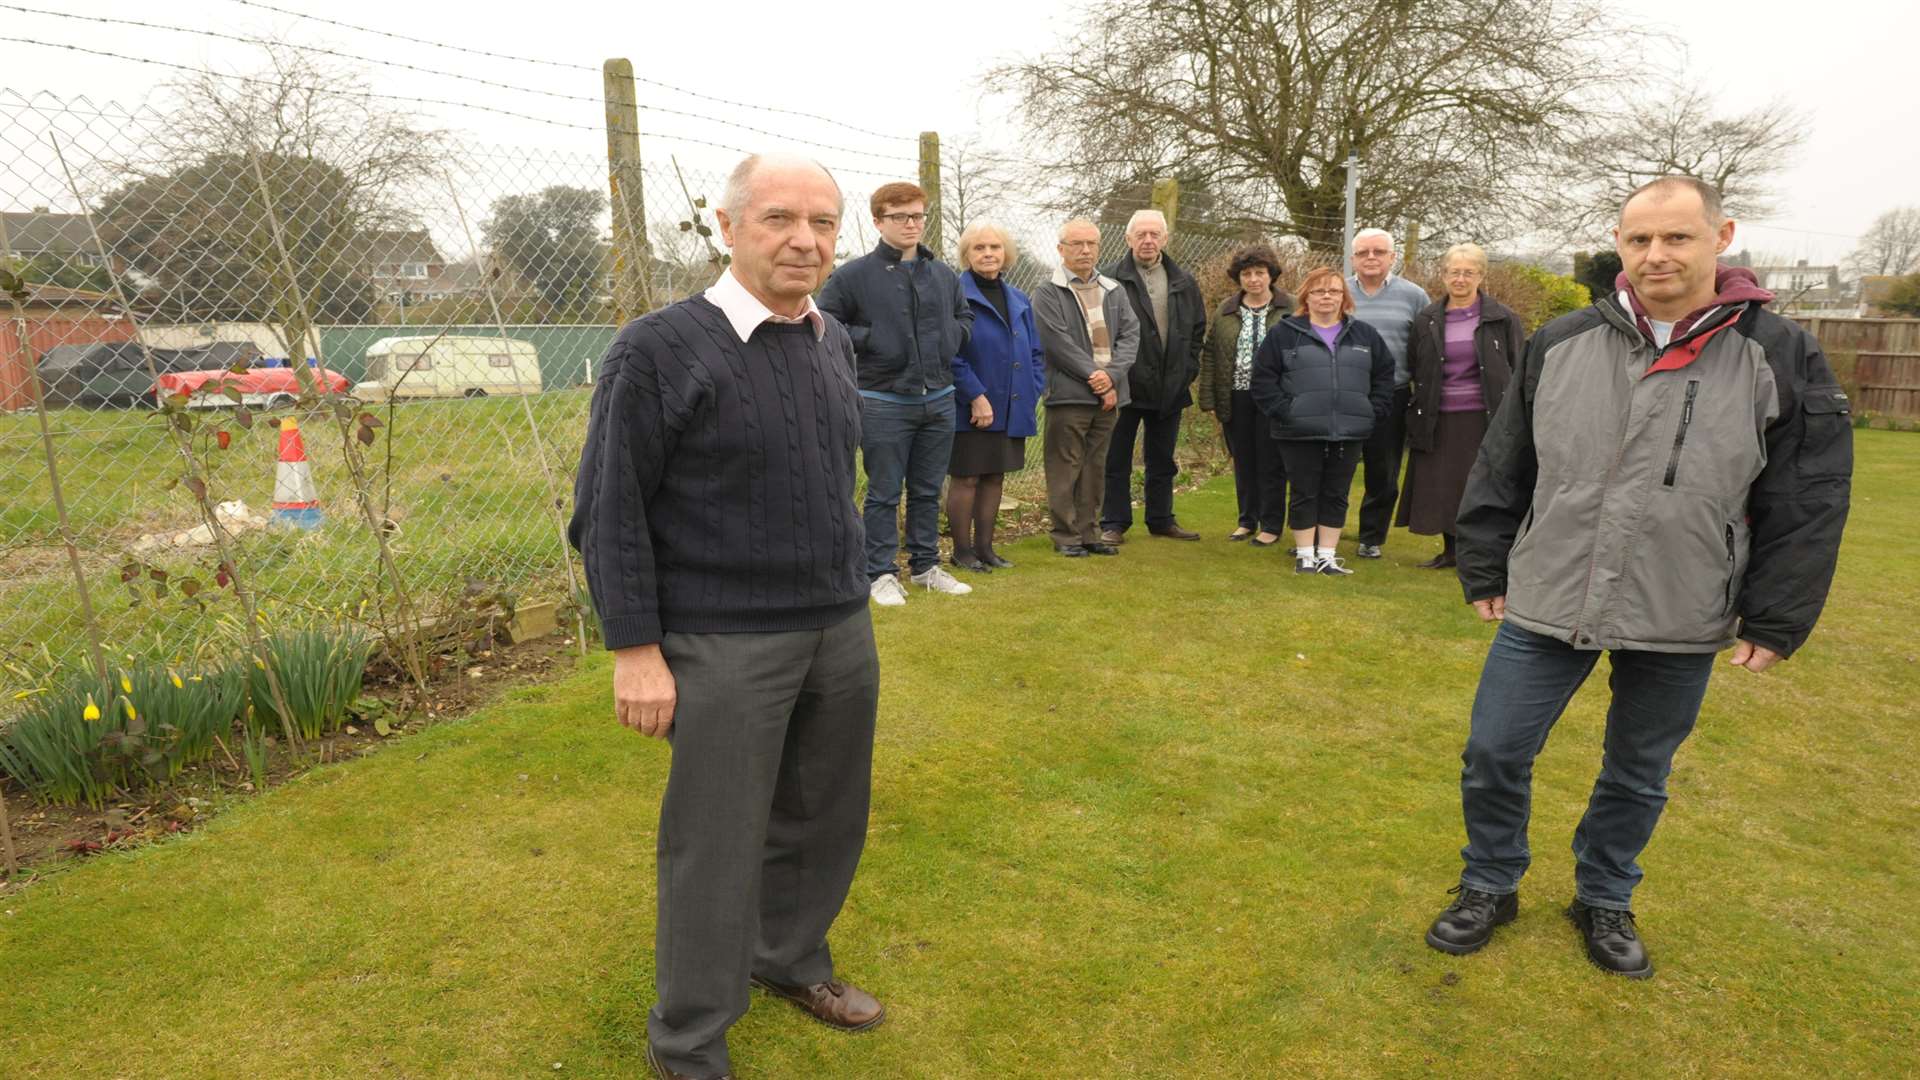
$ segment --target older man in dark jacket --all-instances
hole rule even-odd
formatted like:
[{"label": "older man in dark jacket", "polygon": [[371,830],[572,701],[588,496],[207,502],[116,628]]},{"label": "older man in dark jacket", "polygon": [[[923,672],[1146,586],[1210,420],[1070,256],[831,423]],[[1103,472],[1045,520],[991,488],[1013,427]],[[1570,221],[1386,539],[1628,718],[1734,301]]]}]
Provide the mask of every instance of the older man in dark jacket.
[{"label": "older man in dark jacket", "polygon": [[1193,402],[1189,387],[1199,374],[1208,317],[1197,281],[1164,253],[1171,232],[1163,214],[1157,210],[1140,210],[1131,217],[1124,236],[1130,253],[1107,268],[1106,275],[1122,284],[1141,328],[1136,360],[1129,376],[1132,403],[1121,408],[1106,456],[1101,542],[1119,545],[1133,522],[1130,487],[1136,432],[1145,428],[1145,519],[1150,534],[1184,540],[1199,540],[1199,534],[1179,526],[1173,510],[1173,483],[1178,470],[1173,457],[1183,410]]},{"label": "older man in dark jacket", "polygon": [[1610,704],[1600,773],[1573,839],[1575,897],[1569,909],[1590,959],[1605,970],[1640,979],[1653,973],[1629,903],[1642,874],[1638,861],[1662,813],[1673,755],[1695,725],[1716,652],[1732,646],[1731,664],[1758,673],[1791,654],[1807,639],[1825,602],[1847,516],[1852,458],[1847,399],[1816,342],[1801,327],[1762,308],[1772,298],[1747,271],[1716,265],[1734,232],[1711,185],[1670,176],[1641,187],[1624,203],[1615,241],[1624,265],[1617,293],[1537,330],[1478,454],[1458,515],[1460,580],[1483,620],[1501,620],[1474,700],[1460,783],[1468,844],[1456,899],[1426,932],[1430,946],[1456,955],[1474,951],[1517,913],[1519,881],[1530,861],[1527,838],[1533,758],[1603,649],[1611,651]]},{"label": "older man in dark jacket", "polygon": [[903,606],[907,597],[898,580],[899,506],[904,486],[907,498],[906,541],[912,583],[951,596],[972,592],[940,566],[938,551],[939,502],[953,443],[955,410],[952,359],[969,338],[973,316],[955,271],[919,242],[926,222],[926,195],[917,185],[898,181],[878,188],[870,199],[874,223],[882,238],[873,251],[836,269],[819,294],[818,306],[846,325],[856,351],[862,411],[862,462],[868,479],[863,509],[871,599],[882,606]]}]

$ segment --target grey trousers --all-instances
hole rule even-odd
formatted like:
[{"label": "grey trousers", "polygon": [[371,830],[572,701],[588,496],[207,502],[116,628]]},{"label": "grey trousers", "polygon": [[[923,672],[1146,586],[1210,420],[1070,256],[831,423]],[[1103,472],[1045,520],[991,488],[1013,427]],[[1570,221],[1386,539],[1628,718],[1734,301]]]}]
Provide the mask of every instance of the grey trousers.
[{"label": "grey trousers", "polygon": [[670,771],[662,806],[657,847],[658,902],[655,949],[657,1002],[648,1016],[648,1037],[662,1061],[677,1072],[706,1077],[730,1071],[725,1032],[748,1010],[750,974],[790,986],[821,982],[834,974],[826,935],[844,902],[864,845],[869,810],[872,749],[878,693],[878,665],[870,616],[865,608],[832,627],[816,631],[722,634],[667,634],[661,646],[677,687]]},{"label": "grey trousers", "polygon": [[1097,405],[1065,404],[1045,407],[1044,467],[1051,526],[1050,535],[1057,548],[1097,542],[1107,454],[1118,416],[1118,410],[1102,411]]}]

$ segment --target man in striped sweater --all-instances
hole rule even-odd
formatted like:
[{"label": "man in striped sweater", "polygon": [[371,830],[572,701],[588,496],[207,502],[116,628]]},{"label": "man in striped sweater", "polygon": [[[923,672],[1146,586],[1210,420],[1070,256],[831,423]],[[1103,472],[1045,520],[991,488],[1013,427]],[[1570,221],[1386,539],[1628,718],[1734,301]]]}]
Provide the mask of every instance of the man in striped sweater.
[{"label": "man in striped sweater", "polygon": [[841,220],[842,195],[832,177],[812,161],[755,156],[736,167],[716,216],[733,263],[707,291],[624,326],[609,349],[595,388],[568,537],[581,552],[607,647],[614,652],[614,703],[620,723],[673,746],[657,838],[656,1002],[648,1017],[648,1060],[661,1077],[717,1077],[731,1071],[725,1032],[749,1007],[749,982],[844,1031],[879,1024],[885,1012],[873,997],[836,979],[826,934],[844,902],[864,844],[879,675],[863,568],[864,531],[852,501],[861,422],[852,346],[845,328],[816,308],[810,296],[830,267]]}]

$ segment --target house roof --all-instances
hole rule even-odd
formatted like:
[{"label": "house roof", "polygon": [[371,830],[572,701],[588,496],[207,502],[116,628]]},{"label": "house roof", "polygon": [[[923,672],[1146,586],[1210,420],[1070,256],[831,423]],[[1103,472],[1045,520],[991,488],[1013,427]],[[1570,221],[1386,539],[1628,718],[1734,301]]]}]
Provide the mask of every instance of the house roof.
[{"label": "house roof", "polygon": [[50,252],[64,255],[93,249],[93,240],[84,215],[55,213],[38,209],[31,211],[1,211],[10,251],[28,255]]},{"label": "house roof", "polygon": [[348,250],[364,267],[375,268],[403,263],[421,263],[438,264],[444,261],[426,230],[394,230],[372,229],[362,233],[348,244]]},{"label": "house roof", "polygon": [[40,307],[61,308],[72,307],[105,308],[111,311],[117,310],[118,302],[113,295],[92,291],[44,284],[28,283],[28,293],[22,305],[29,307]]}]

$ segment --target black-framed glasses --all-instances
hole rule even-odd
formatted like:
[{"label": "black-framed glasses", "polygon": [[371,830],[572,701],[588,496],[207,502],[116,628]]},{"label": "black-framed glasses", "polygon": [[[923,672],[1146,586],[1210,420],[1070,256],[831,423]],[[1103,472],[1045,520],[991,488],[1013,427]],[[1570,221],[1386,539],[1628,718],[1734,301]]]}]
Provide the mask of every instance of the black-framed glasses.
[{"label": "black-framed glasses", "polygon": [[926,221],[928,214],[923,213],[894,213],[880,215],[881,219],[897,225],[909,225],[922,224]]}]

